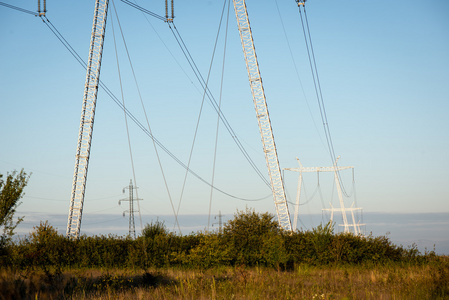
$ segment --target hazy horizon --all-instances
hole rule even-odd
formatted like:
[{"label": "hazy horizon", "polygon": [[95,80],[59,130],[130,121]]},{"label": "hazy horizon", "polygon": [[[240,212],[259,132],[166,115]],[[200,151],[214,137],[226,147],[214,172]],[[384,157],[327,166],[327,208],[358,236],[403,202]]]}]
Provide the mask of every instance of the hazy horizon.
[{"label": "hazy horizon", "polygon": [[[422,253],[433,250],[435,244],[435,253],[442,255],[449,255],[449,237],[446,232],[449,227],[449,213],[395,213],[365,212],[362,219],[366,225],[365,232],[366,236],[371,233],[375,236],[387,236],[395,244],[407,247],[415,244]],[[129,231],[129,220],[128,215],[106,214],[86,214],[83,218],[81,229],[81,234],[92,235],[106,235],[111,234],[121,236],[127,235]],[[28,214],[20,211],[17,216],[25,215],[25,221],[18,226],[16,231],[19,238],[29,234],[41,221],[48,220],[50,225],[57,228],[58,232],[65,235],[67,223],[67,214]],[[180,224],[182,234],[188,234],[195,232],[207,230],[208,215],[201,214],[179,215],[178,219]],[[158,220],[164,222],[170,231],[178,232],[173,215],[154,215],[142,214],[142,224],[150,223]],[[308,230],[319,225],[322,221],[327,222],[320,214],[302,214],[298,227],[302,230]],[[218,218],[215,214],[211,219],[210,230],[218,230]],[[135,221],[136,234],[140,236],[140,220],[136,214]],[[222,224],[233,218],[233,214],[223,214]],[[338,216],[334,219],[338,222]],[[338,231],[338,225],[335,230]]]}]

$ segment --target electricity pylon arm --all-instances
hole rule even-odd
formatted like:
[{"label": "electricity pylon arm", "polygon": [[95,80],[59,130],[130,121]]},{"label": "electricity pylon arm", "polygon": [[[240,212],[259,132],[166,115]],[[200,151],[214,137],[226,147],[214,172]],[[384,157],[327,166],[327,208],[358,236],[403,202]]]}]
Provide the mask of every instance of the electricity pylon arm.
[{"label": "electricity pylon arm", "polygon": [[282,179],[279,164],[275,143],[273,135],[264,92],[253,40],[252,34],[245,2],[245,0],[233,0],[235,12],[241,39],[250,84],[263,145],[265,156],[270,178],[274,201],[276,209],[279,225],[286,230],[291,231],[291,222],[289,213]]},{"label": "electricity pylon arm", "polygon": [[[341,156],[338,156],[332,167],[303,167],[303,166],[298,158],[297,159],[300,168],[284,168],[284,170],[299,172],[299,177],[297,190],[296,205],[295,213],[294,218],[294,228],[296,229],[299,210],[302,180],[302,173],[307,172],[333,172],[339,200],[340,202],[340,206],[339,210],[341,211],[345,229],[345,233],[349,231],[349,225],[347,220],[346,211],[344,204],[341,186],[340,180],[338,174],[339,171],[349,169],[354,169],[354,166],[337,166],[338,161]],[[354,226],[356,235],[361,231],[357,229],[354,221]],[[333,220],[333,214],[330,219]],[[353,213],[352,215],[354,220]]]},{"label": "electricity pylon arm", "polygon": [[102,55],[106,24],[107,14],[109,0],[96,0],[95,5],[90,47],[86,75],[86,80],[84,92],[79,134],[77,147],[71,198],[67,228],[67,237],[79,238],[82,215],[85,190],[92,135],[100,72]]}]

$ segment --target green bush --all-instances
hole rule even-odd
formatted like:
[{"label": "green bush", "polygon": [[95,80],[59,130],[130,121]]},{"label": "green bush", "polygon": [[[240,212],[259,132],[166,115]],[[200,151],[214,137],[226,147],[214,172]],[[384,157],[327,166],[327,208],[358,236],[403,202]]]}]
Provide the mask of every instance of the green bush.
[{"label": "green bush", "polygon": [[8,173],[5,181],[3,178],[3,174],[0,174],[0,249],[0,266],[7,265],[11,263],[10,259],[11,253],[9,252],[15,228],[23,221],[23,217],[18,217],[15,221],[14,218],[16,210],[21,203],[20,200],[22,198],[24,189],[28,182],[29,176],[22,170],[21,172],[13,171],[12,173]]},{"label": "green bush", "polygon": [[76,240],[60,235],[48,222],[41,222],[27,237],[7,246],[8,259],[2,259],[2,266],[19,269],[30,268],[41,268],[45,270],[51,267],[58,269],[67,268],[142,268],[176,266],[204,269],[221,266],[265,266],[279,269],[290,268],[294,265],[307,264],[311,265],[385,263],[396,262],[419,263],[427,260],[436,255],[432,252],[423,255],[414,247],[407,249],[393,244],[387,237],[359,236],[344,233],[334,234],[332,224],[320,225],[310,231],[285,232],[280,228],[273,215],[266,213],[261,214],[248,209],[244,211],[237,211],[233,219],[227,222],[222,233],[213,232],[195,233],[183,236],[170,233],[162,222],[146,224],[141,236],[134,240],[129,237],[121,237],[112,235],[104,236],[82,236]]},{"label": "green bush", "polygon": [[144,252],[144,262],[143,262],[146,267],[153,266],[158,267],[162,267],[169,264],[168,256],[169,257],[168,253],[170,242],[170,237],[171,235],[163,222],[157,221],[154,223],[147,224],[142,231],[142,236],[137,240],[142,244],[142,248]]},{"label": "green bush", "polygon": [[273,215],[266,213],[261,214],[247,208],[246,211],[237,211],[233,219],[229,221],[224,225],[223,234],[223,238],[233,255],[231,263],[242,265],[253,266],[266,263],[266,258],[271,255],[266,253],[269,249],[264,248],[264,239],[270,239],[274,236],[281,234],[281,230]]},{"label": "green bush", "polygon": [[169,232],[164,223],[158,220],[157,221],[153,223],[153,222],[150,223],[145,225],[144,229],[142,231],[142,237],[146,238],[147,239],[153,239],[157,236],[168,236]]},{"label": "green bush", "polygon": [[190,266],[203,268],[208,268],[220,266],[226,266],[230,264],[233,258],[232,251],[231,247],[226,243],[221,234],[217,233],[209,233],[205,234],[200,234],[199,237],[200,239],[199,244],[190,251],[187,261],[186,261]]}]

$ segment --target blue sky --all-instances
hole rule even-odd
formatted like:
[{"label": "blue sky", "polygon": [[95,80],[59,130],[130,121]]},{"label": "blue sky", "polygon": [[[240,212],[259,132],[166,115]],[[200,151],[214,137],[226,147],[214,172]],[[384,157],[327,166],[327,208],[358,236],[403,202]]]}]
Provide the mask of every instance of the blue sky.
[{"label": "blue sky", "polygon": [[[369,1],[339,1],[309,0],[307,11],[327,114],[336,154],[341,156],[339,166],[354,165],[358,206],[369,212],[449,212],[449,60],[449,2],[438,0],[418,5],[406,0],[380,4]],[[23,168],[32,174],[20,211],[27,216],[35,213],[64,214],[68,212],[85,76],[85,72],[39,18],[0,6],[0,56],[2,60],[0,76],[1,123],[0,173]],[[296,157],[300,158],[304,166],[329,166],[331,162],[324,143],[324,136],[310,73],[296,1],[257,1],[248,0],[247,4],[281,167],[296,167]],[[116,0],[116,6],[154,135],[183,162],[187,162],[203,93],[165,22],[150,18],[148,22],[141,13]],[[101,213],[120,215],[125,208],[117,204],[132,175],[123,111],[100,89],[98,99],[84,211],[86,217]],[[262,172],[267,173],[234,13],[231,6],[229,23],[222,104],[226,117]],[[175,2],[175,23],[204,77],[209,67],[223,1]],[[129,123],[131,141],[142,213],[166,215],[172,212],[151,141],[135,125]],[[270,190],[257,176],[240,153],[224,127],[220,124],[215,181],[218,187],[232,194],[246,198],[259,198],[270,195]],[[118,29],[111,1],[104,51],[101,78],[118,98],[120,93],[112,27],[115,31],[126,105],[144,124],[144,118]],[[63,2],[47,3],[47,16],[82,57],[87,60],[93,12],[93,1]],[[206,179],[211,180],[215,136],[216,116],[209,104],[205,104],[190,167]],[[210,201],[210,188],[189,175],[180,210],[180,214],[207,214]],[[271,198],[256,202],[244,202],[213,192],[212,213],[222,212],[230,214],[249,205],[259,211],[276,212]],[[178,203],[185,171],[165,154],[160,152],[174,204]],[[336,205],[331,174],[322,174],[320,178],[323,200],[316,197],[307,205],[301,206],[301,212],[317,213],[331,201]],[[219,40],[210,79],[210,87],[218,101],[222,68],[224,28]],[[287,173],[285,178],[288,198],[294,202],[297,174]],[[305,191],[310,197],[317,186],[316,175],[306,174]],[[157,13],[164,15],[164,1],[153,1],[149,4],[138,3]],[[36,10],[36,1],[21,0],[8,3],[30,10]],[[342,174],[348,192],[352,189],[352,174]],[[289,46],[292,51],[303,89],[296,74]]]}]

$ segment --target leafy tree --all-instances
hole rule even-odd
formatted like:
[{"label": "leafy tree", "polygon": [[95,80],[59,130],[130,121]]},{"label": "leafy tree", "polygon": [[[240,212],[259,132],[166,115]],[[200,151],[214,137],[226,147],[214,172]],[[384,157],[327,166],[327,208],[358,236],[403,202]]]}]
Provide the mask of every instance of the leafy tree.
[{"label": "leafy tree", "polygon": [[142,235],[143,245],[145,253],[145,263],[147,266],[152,265],[152,266],[161,267],[168,263],[168,255],[167,251],[169,247],[171,235],[163,222],[158,220],[155,222],[147,223],[142,231]]},{"label": "leafy tree", "polygon": [[29,255],[33,260],[33,264],[44,268],[45,269],[51,265],[60,265],[62,256],[65,251],[62,250],[64,237],[58,233],[58,231],[46,221],[44,222],[41,221],[39,226],[34,226],[33,228],[34,230],[30,233],[29,240],[30,243],[28,248],[30,252],[29,251]]},{"label": "leafy tree", "polygon": [[58,232],[54,227],[49,224],[48,220],[44,221],[46,222],[41,221],[39,226],[34,226],[33,229],[34,229],[30,234],[30,239],[32,243],[46,245],[46,244],[50,244],[52,242],[60,236]]},{"label": "leafy tree", "polygon": [[17,207],[21,204],[20,199],[23,195],[23,191],[28,182],[29,176],[22,169],[18,174],[17,170],[7,174],[6,180],[2,180],[4,175],[0,174],[0,231],[1,229],[0,245],[4,245],[9,242],[14,234],[15,228],[23,221],[23,217],[19,217],[14,221],[14,217]]},{"label": "leafy tree", "polygon": [[[272,248],[266,248],[268,240],[274,241],[276,236],[281,235],[282,231],[277,222],[272,214],[266,213],[261,214],[247,208],[246,211],[237,211],[233,219],[224,224],[223,237],[227,241],[228,246],[232,248],[231,252],[235,254],[235,263],[251,266],[259,264],[271,264],[277,264],[273,262],[275,256],[272,252]],[[283,245],[278,245],[283,252]]]},{"label": "leafy tree", "polygon": [[146,238],[154,239],[155,237],[159,235],[166,236],[170,233],[169,232],[164,223],[158,220],[157,220],[153,223],[152,221],[150,224],[146,224],[142,231],[142,236]]},{"label": "leafy tree", "polygon": [[246,211],[239,211],[234,215],[234,219],[228,221],[224,226],[224,234],[229,235],[238,236],[243,238],[248,236],[249,233],[259,236],[268,233],[280,233],[281,230],[278,224],[273,215],[267,212],[265,213],[256,213],[254,209],[246,208]]},{"label": "leafy tree", "polygon": [[228,265],[231,263],[233,255],[233,248],[228,245],[222,237],[221,233],[207,233],[205,234],[199,234],[200,241],[198,245],[190,251],[189,256],[188,263],[194,266],[207,269],[213,267]]}]

